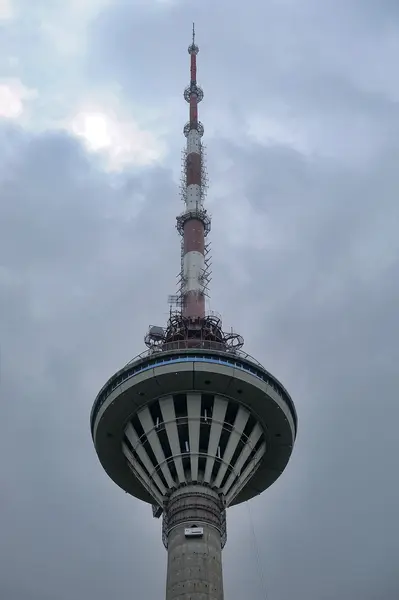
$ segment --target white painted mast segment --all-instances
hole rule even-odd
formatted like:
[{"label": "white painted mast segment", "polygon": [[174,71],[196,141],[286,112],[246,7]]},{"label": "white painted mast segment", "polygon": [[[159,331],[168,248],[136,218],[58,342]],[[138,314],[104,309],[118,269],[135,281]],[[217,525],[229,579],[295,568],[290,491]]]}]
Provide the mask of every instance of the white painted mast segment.
[{"label": "white painted mast segment", "polygon": [[202,208],[203,202],[201,195],[201,186],[198,184],[191,184],[187,187],[185,196],[186,212],[195,211]]},{"label": "white painted mast segment", "polygon": [[194,153],[201,154],[201,137],[198,132],[197,129],[191,129],[188,134],[187,139],[187,154]]},{"label": "white painted mast segment", "polygon": [[201,280],[205,267],[204,255],[201,252],[193,251],[185,253],[183,261],[185,277],[185,288],[186,292],[193,291],[200,293],[203,287]]}]

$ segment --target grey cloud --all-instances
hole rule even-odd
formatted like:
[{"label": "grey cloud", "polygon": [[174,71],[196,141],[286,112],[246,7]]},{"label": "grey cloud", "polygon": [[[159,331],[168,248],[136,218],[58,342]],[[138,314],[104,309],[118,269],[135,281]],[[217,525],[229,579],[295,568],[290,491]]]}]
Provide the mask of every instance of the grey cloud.
[{"label": "grey cloud", "polygon": [[[157,91],[165,99],[187,81],[182,70],[185,66],[184,49],[188,44],[191,21],[196,19],[200,49],[200,79],[212,95],[214,104],[223,102],[225,110],[245,102],[246,109],[263,107],[267,110],[277,103],[294,108],[300,100],[300,113],[307,109],[319,114],[324,112],[318,96],[324,94],[329,110],[347,87],[349,96],[360,92],[357,85],[357,71],[361,73],[374,66],[374,59],[382,73],[393,66],[388,53],[390,49],[384,43],[385,30],[375,26],[375,12],[383,16],[385,11],[376,8],[361,10],[357,2],[320,2],[309,0],[303,2],[267,3],[256,1],[239,4],[229,11],[223,3],[202,2],[178,3],[156,11],[152,5],[132,5],[121,2],[113,3],[94,24],[92,30],[92,50],[88,63],[92,76],[123,81],[125,93],[143,96],[157,104]],[[398,31],[399,22],[392,14],[390,26],[392,34]],[[340,101],[340,108],[346,112],[347,101]],[[370,102],[370,97],[363,96],[364,103]]]},{"label": "grey cloud", "polygon": [[[328,167],[281,149],[256,147],[246,152],[230,148],[234,168],[224,175],[233,189],[239,183],[237,194],[219,200],[218,219],[229,210],[237,210],[244,190],[255,208],[254,220],[266,213],[271,223],[286,236],[283,242],[262,251],[229,248],[229,258],[246,269],[246,282],[234,281],[235,301],[240,307],[239,318],[246,314],[246,330],[253,330],[246,346],[284,381],[297,398],[300,426],[295,456],[282,480],[253,506],[258,542],[272,597],[283,598],[292,595],[319,598],[351,597],[394,598],[397,588],[394,557],[398,549],[398,529],[393,511],[399,497],[399,490],[394,474],[396,469],[397,411],[396,393],[399,347],[395,334],[399,326],[396,304],[399,297],[399,288],[396,276],[398,248],[395,224],[398,220],[397,196],[397,148],[391,147],[363,171],[344,169],[330,162]],[[237,521],[246,538],[253,564],[256,554],[251,547],[250,527],[244,509]],[[241,586],[236,569],[230,580],[243,594],[247,582]],[[218,239],[215,256],[222,252],[222,242]],[[259,590],[253,596],[262,597]]]},{"label": "grey cloud", "polygon": [[[127,104],[132,103],[132,114],[136,117],[140,102],[159,112],[159,120],[169,124],[169,132],[179,131],[186,114],[181,98],[184,87],[188,82],[188,57],[185,53],[191,20],[196,19],[200,49],[198,78],[205,91],[205,100],[200,106],[200,117],[207,133],[206,141],[223,136],[234,142],[247,134],[252,116],[263,118],[294,134],[302,147],[308,147],[309,152],[356,162],[365,160],[384,149],[387,140],[396,140],[399,131],[398,90],[395,75],[397,53],[395,43],[399,28],[399,20],[392,18],[389,39],[381,26],[373,26],[374,18],[370,11],[361,11],[355,2],[322,3],[309,0],[302,3],[267,3],[253,2],[238,5],[234,11],[226,10],[224,5],[179,3],[155,12],[151,7],[114,3],[93,25],[91,32],[91,52],[88,56],[87,67],[90,79],[97,84],[106,81],[120,84],[122,97]],[[267,136],[267,121],[261,135]]]},{"label": "grey cloud", "polygon": [[[381,30],[357,2],[323,3],[310,1],[278,8],[272,2],[260,14],[256,1],[228,12],[225,2],[211,12],[208,5],[179,5],[158,13],[116,4],[95,23],[88,76],[123,85],[126,100],[162,104],[163,95],[178,94],[187,80],[187,36],[193,12],[201,34],[201,80],[209,97],[201,109],[206,127],[217,129],[212,107],[225,100],[243,122],[255,107],[297,107],[295,118],[306,120],[313,110],[322,135],[326,131],[326,149],[310,156],[286,146],[254,144],[241,122],[232,122],[236,141],[208,137],[213,259],[212,308],[222,311],[226,325],[234,325],[246,339],[246,348],[282,379],[297,403],[300,430],[292,462],[276,485],[249,505],[230,510],[229,539],[224,555],[226,599],[262,598],[261,568],[270,598],[396,600],[399,592],[397,575],[399,486],[396,479],[398,326],[397,159],[397,109],[387,90],[378,94],[361,87],[352,69],[353,46],[348,33],[359,17],[354,43],[365,48]],[[101,471],[90,440],[88,418],[92,400],[108,375],[143,348],[142,339],[148,324],[166,321],[166,295],[173,292],[179,261],[179,242],[173,227],[175,214],[181,209],[170,171],[160,167],[109,176],[74,140],[56,131],[36,137],[3,125],[0,129],[1,182],[0,249],[1,418],[6,425],[0,440],[2,523],[0,596],[8,600],[82,597],[155,598],[164,596],[165,557],[157,521],[152,520],[149,509],[124,494]],[[329,156],[329,131],[335,128],[336,142],[344,147],[353,132],[334,124],[354,121],[362,113],[363,135],[375,150],[359,161]],[[238,226],[245,233],[241,241],[232,234]],[[323,34],[329,44],[316,52]],[[346,51],[350,68],[344,69],[341,60]],[[360,153],[359,133],[354,154]]]},{"label": "grey cloud", "polygon": [[[19,590],[21,599],[44,593],[61,598],[69,598],[73,588],[77,594],[95,593],[97,597],[108,598],[120,576],[127,594],[132,584],[140,591],[140,579],[130,582],[132,564],[149,558],[148,552],[163,554],[156,535],[153,548],[140,545],[140,558],[134,558],[139,549],[133,539],[140,535],[143,508],[117,492],[99,469],[91,443],[88,424],[91,402],[105,378],[142,348],[142,339],[148,324],[157,314],[163,322],[166,309],[166,293],[162,297],[162,289],[173,284],[174,271],[171,260],[170,274],[162,265],[162,256],[174,255],[169,239],[173,237],[173,228],[163,228],[163,222],[173,222],[173,207],[160,192],[175,193],[167,172],[155,169],[140,177],[125,174],[118,186],[90,164],[77,143],[60,134],[50,134],[29,139],[20,150],[17,163],[9,166],[2,188],[1,223],[1,301],[2,417],[8,428],[1,440],[3,505],[2,585]],[[138,219],[130,217],[136,193],[145,193],[146,199]],[[158,244],[147,243],[141,227],[147,222],[156,226],[152,230]],[[113,571],[114,557],[122,551],[125,557],[125,574]],[[149,520],[147,528],[153,538],[158,525]],[[122,539],[125,527],[130,531],[124,551]],[[142,596],[150,588],[143,578]],[[117,529],[122,537],[112,537]]]},{"label": "grey cloud", "polygon": [[[149,320],[160,311],[163,299],[157,290],[170,290],[172,272],[163,275],[156,257],[162,245],[162,260],[175,260],[177,241],[173,232],[174,190],[165,173],[147,183],[145,176],[136,182],[139,190],[146,189],[147,202],[137,218],[129,222],[123,212],[111,223],[104,217],[121,198],[117,191],[112,194],[106,177],[93,170],[76,144],[65,138],[51,137],[29,142],[35,150],[21,157],[21,169],[8,176],[17,188],[35,172],[44,186],[34,196],[36,211],[27,211],[28,219],[19,210],[16,191],[5,207],[16,215],[12,272],[21,276],[25,286],[2,285],[2,358],[6,368],[2,383],[3,409],[9,428],[2,442],[3,454],[14,457],[3,465],[10,523],[7,546],[3,551],[6,566],[18,558],[32,589],[44,592],[64,585],[65,593],[88,593],[92,584],[97,597],[107,597],[116,584],[121,598],[131,595],[131,585],[142,594],[162,594],[164,561],[157,523],[152,522],[149,511],[114,488],[101,472],[90,443],[87,421],[91,400],[104,378],[140,348],[140,339]],[[391,523],[399,493],[387,476],[395,466],[396,430],[393,417],[387,422],[382,415],[396,413],[395,393],[397,345],[390,335],[397,322],[396,302],[398,290],[391,270],[379,272],[372,282],[361,285],[353,276],[345,281],[338,297],[316,302],[324,279],[314,279],[321,267],[297,255],[288,235],[280,260],[272,250],[258,251],[223,246],[227,232],[221,225],[223,210],[238,210],[240,197],[227,197],[215,213],[215,306],[246,324],[247,348],[281,376],[297,400],[300,417],[299,439],[293,461],[282,481],[250,507],[267,583],[276,599],[295,592],[297,597],[348,596],[386,587],[393,574],[397,532]],[[224,148],[248,177],[243,184],[259,216],[267,209],[274,223],[289,230],[296,188],[298,205],[295,215],[314,213],[314,222],[323,224],[325,205],[306,195],[314,185],[327,196],[325,173],[308,165],[306,178],[292,153],[275,150],[294,180],[285,187],[276,168],[268,175],[280,202],[259,203],[260,193],[252,183],[263,175],[263,164],[273,164],[274,153]],[[245,507],[231,511],[230,540],[225,555],[227,592],[233,599],[250,586],[254,598],[261,596],[249,519]],[[36,315],[32,310],[33,293],[25,279],[31,263],[34,272],[53,274],[53,284],[34,293],[55,293],[57,311]],[[307,218],[296,220],[305,255],[321,253],[323,236],[309,238]],[[58,253],[51,227],[41,230],[41,237],[28,242],[49,213],[56,231],[63,233]],[[244,260],[249,273],[250,289],[235,279],[235,260]],[[155,551],[160,577],[150,580],[144,576],[145,563]],[[330,260],[349,246],[350,238],[344,236],[340,244],[326,244]],[[53,177],[45,177],[49,154],[58,155],[64,168],[52,168]],[[92,268],[99,259],[103,265],[116,255],[123,266],[101,271]],[[66,308],[59,298],[59,266],[67,279],[62,290],[70,304]],[[48,259],[39,261],[34,248],[49,242]],[[58,189],[63,190],[70,202],[51,204]],[[329,209],[338,220],[344,205],[332,200]],[[224,299],[224,289],[234,289],[236,308]],[[78,305],[73,302],[73,291],[78,285],[85,292]],[[165,202],[157,186],[170,190],[170,202]],[[19,198],[29,208],[29,186]],[[158,244],[148,243],[144,223]],[[241,556],[244,551],[248,557],[248,573]],[[20,248],[20,261],[15,263],[16,247]],[[251,312],[253,320],[245,321],[245,312]],[[91,244],[82,243],[87,231]],[[125,246],[126,227],[129,231],[129,243]],[[140,556],[135,538],[140,535]],[[149,537],[143,548],[144,531]],[[53,575],[42,578],[49,568]]]}]

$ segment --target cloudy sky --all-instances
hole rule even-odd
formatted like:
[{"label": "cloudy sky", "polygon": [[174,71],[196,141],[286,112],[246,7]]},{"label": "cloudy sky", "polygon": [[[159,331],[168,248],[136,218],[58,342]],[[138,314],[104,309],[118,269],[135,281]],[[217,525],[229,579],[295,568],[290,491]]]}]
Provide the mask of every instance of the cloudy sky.
[{"label": "cloudy sky", "polygon": [[199,79],[206,96],[199,109],[205,127],[210,185],[207,205],[212,215],[213,278],[211,308],[223,313],[225,325],[243,333],[248,350],[284,382],[296,402],[299,418],[298,441],[289,467],[275,486],[258,499],[229,511],[229,540],[224,552],[225,600],[358,600],[396,600],[399,596],[398,366],[399,144],[399,6],[397,0],[158,0],[0,0],[0,419],[0,596],[2,600],[102,600],[163,599],[167,558],[160,537],[160,522],[152,519],[150,508],[127,496],[105,476],[94,453],[89,430],[89,414],[94,397],[108,376],[143,349],[143,337],[149,324],[164,324],[179,268],[179,241],[174,228],[175,215],[183,209],[178,194],[182,128],[189,114],[181,93],[189,79],[188,47],[192,20],[197,22]]}]

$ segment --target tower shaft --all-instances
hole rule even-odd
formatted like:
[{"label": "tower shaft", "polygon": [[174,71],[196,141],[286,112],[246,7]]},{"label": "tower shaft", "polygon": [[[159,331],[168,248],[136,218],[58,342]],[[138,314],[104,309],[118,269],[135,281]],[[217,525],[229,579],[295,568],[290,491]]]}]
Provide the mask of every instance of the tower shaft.
[{"label": "tower shaft", "polygon": [[166,594],[166,600],[223,600],[222,555],[222,543],[221,539],[223,507],[217,493],[203,486],[193,486],[182,487],[172,495],[167,505],[164,521],[167,536],[168,556]]}]

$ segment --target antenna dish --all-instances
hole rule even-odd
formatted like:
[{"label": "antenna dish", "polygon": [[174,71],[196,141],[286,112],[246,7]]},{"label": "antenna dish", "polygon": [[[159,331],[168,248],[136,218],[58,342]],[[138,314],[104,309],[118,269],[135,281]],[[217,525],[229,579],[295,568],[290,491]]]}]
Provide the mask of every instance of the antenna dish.
[{"label": "antenna dish", "polygon": [[148,348],[153,349],[159,348],[162,344],[164,340],[165,335],[164,328],[157,326],[150,326],[150,327],[145,337],[144,341]]}]

